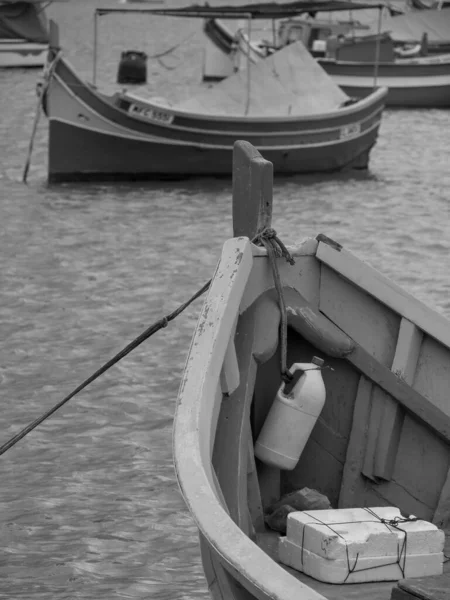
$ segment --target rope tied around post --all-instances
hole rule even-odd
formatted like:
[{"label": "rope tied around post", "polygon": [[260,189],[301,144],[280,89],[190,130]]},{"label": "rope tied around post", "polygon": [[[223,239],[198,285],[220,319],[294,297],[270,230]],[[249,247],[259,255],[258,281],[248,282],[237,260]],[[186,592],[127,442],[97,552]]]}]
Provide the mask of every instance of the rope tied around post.
[{"label": "rope tied around post", "polygon": [[276,231],[272,228],[265,228],[253,239],[254,243],[260,242],[266,248],[272,270],[275,286],[277,292],[281,319],[280,327],[281,347],[281,375],[284,382],[288,383],[293,380],[293,376],[287,368],[287,317],[285,301],[277,262],[277,258],[284,257],[289,264],[294,265],[295,261],[284,244],[279,238]]},{"label": "rope tied around post", "polygon": [[61,57],[62,51],[59,49],[51,60],[47,62],[43,69],[42,82],[37,84],[37,96],[38,94],[37,106],[33,123],[32,132],[29,143],[22,179],[23,183],[27,182],[28,171],[29,171],[36,133],[42,110],[44,99],[47,92],[57,64]]}]

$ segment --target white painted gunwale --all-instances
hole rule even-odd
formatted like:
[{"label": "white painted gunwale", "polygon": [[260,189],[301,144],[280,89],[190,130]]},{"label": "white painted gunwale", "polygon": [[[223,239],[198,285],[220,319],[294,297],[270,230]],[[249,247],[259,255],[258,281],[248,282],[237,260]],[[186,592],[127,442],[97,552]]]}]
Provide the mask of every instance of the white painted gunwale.
[{"label": "white painted gunwale", "polygon": [[[53,110],[50,103],[49,120],[64,123],[88,131],[94,131],[102,134],[125,139],[144,141],[176,147],[181,146],[197,147],[209,149],[229,150],[231,146],[211,143],[185,141],[153,135],[129,129],[104,117],[76,95],[59,75],[54,75],[52,85],[58,85],[62,94],[66,95],[68,101],[62,102],[59,98],[58,111]],[[350,140],[354,140],[365,137],[380,126],[382,115],[383,107],[379,107],[364,119],[355,123],[363,124],[377,114],[379,118],[369,128],[362,130],[357,134],[341,139],[329,140],[322,142],[314,142],[278,145],[266,145],[258,147],[260,151],[282,151],[316,147],[327,147],[346,143]],[[300,132],[299,136],[307,136],[313,133],[332,132],[341,129],[342,125],[326,129],[307,130]],[[199,130],[177,126],[165,126],[169,128],[194,132],[205,133],[205,130]],[[207,130],[211,135],[218,134],[223,135],[224,131]],[[88,117],[89,125],[80,120],[80,114]],[[263,134],[268,138],[279,134],[269,132]],[[237,132],[236,137],[245,137],[245,132]],[[57,91],[50,89],[50,93],[56,97]],[[139,119],[133,115],[132,119]],[[256,135],[252,131],[250,135]],[[291,135],[287,131],[285,135]],[[102,100],[105,98],[99,95]]]},{"label": "white painted gunwale", "polygon": [[[373,107],[373,112],[367,118],[377,112],[381,112],[383,107],[377,107],[380,101],[387,96],[388,89],[380,86],[369,95],[348,106],[339,108],[333,111],[304,116],[299,115],[273,116],[251,116],[207,115],[188,111],[178,110],[174,107],[164,105],[157,102],[152,102],[131,92],[123,94],[123,98],[142,103],[147,108],[158,110],[163,110],[174,117],[192,118],[201,122],[218,120],[229,123],[246,123],[250,125],[261,123],[292,123],[317,121],[356,115],[369,107]],[[60,58],[66,67],[81,83],[85,88],[89,87],[66,58]],[[88,90],[101,101],[111,104],[111,98],[91,87]],[[59,83],[71,92],[70,87],[59,74],[55,72],[55,77]],[[163,126],[169,129],[186,129],[178,125],[164,124],[157,122],[158,126]],[[133,114],[134,119],[148,122],[148,120]],[[196,131],[192,128],[185,128],[189,131]],[[114,107],[120,112],[126,112],[121,109]],[[340,123],[337,128],[348,123]],[[241,130],[238,135],[246,135]],[[253,135],[259,132],[251,131]],[[201,128],[199,131],[204,132]]]},{"label": "white painted gunwale", "polygon": [[[411,77],[392,74],[392,76],[377,76],[376,81],[376,85],[393,89],[411,88],[424,89],[428,89],[446,87],[450,87],[450,69],[448,74],[433,76],[427,76],[427,75]],[[374,83],[374,75],[347,75],[339,73],[329,74],[339,86],[358,87],[367,88],[368,90],[373,89]]]},{"label": "white painted gunwale", "polygon": [[220,262],[218,266],[193,337],[179,394],[175,417],[173,442],[175,466],[179,484],[186,503],[198,527],[208,543],[220,557],[223,565],[241,584],[260,600],[326,600],[323,596],[298,580],[273,560],[234,523],[220,499],[220,490],[215,489],[211,458],[211,438],[214,426],[214,400],[221,401],[216,392],[225,355],[235,320],[239,313],[239,305],[252,269],[253,259],[252,245],[248,238],[232,238],[225,243]]},{"label": "white painted gunwale", "polygon": [[[195,119],[199,121],[212,120],[219,117],[221,121],[234,122],[238,123],[245,122],[250,124],[262,122],[266,123],[295,122],[306,122],[329,119],[336,117],[347,116],[359,112],[372,105],[374,105],[387,94],[387,88],[380,86],[368,96],[346,107],[338,108],[333,111],[325,112],[303,116],[299,115],[273,116],[274,117],[252,115],[244,116],[229,116],[224,114],[216,115],[209,115],[181,110],[171,106],[152,101],[132,92],[127,92],[123,94],[123,98],[131,101],[139,102],[147,108],[158,110],[163,110],[171,115],[176,116]],[[146,120],[138,115],[132,115],[135,118]],[[179,126],[170,126],[174,128],[182,128]]]}]

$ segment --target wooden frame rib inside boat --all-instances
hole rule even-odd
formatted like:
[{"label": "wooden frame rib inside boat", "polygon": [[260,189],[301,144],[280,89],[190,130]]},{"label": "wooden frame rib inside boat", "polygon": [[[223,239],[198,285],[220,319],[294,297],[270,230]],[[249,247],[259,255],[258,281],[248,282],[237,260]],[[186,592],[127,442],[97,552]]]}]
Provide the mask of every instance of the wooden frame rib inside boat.
[{"label": "wooden frame rib inside boat", "polygon": [[249,143],[237,142],[234,149],[233,200],[234,237],[226,242],[193,338],[180,388],[174,427],[174,457],[179,484],[186,502],[198,526],[204,571],[214,599],[342,600],[346,599],[389,600],[394,582],[339,585],[318,582],[277,562],[278,534],[265,527],[264,512],[281,494],[307,486],[327,495],[333,507],[398,506],[404,514],[413,514],[445,528],[450,525],[450,403],[450,322],[403,291],[397,285],[323,235],[290,249],[296,265],[278,259],[288,317],[288,366],[295,362],[310,362],[313,355],[321,356],[329,368],[322,371],[327,393],[324,408],[294,471],[281,471],[254,459],[253,444],[280,385],[279,310],[267,251],[248,241],[271,222],[272,167]]}]

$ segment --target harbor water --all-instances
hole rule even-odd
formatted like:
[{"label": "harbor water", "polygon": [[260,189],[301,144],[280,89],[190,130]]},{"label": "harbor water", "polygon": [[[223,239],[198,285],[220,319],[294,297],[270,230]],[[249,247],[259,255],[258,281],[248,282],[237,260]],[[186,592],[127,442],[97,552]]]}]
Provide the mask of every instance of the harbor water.
[{"label": "harbor water", "polygon": [[[231,180],[208,179],[158,183],[46,185],[47,121],[40,119],[27,186],[20,182],[36,108],[37,70],[0,70],[0,301],[2,414],[0,444],[58,401],[153,322],[175,309],[211,278],[224,241],[231,235]],[[171,432],[178,385],[201,304],[199,300],[0,458],[0,599],[104,600],[144,598],[159,600],[192,600],[208,597],[197,544],[196,529],[178,490],[172,461]],[[273,225],[287,244],[322,232],[345,246],[424,302],[450,318],[450,110],[386,111],[368,172],[275,179]],[[172,100],[189,96],[200,81],[202,50],[201,22],[160,17],[106,15],[99,20],[98,86],[112,90],[122,50],[140,50],[149,54],[147,93]],[[64,53],[85,78],[92,78],[93,11],[101,2],[74,0],[49,6],[47,14],[58,21]]]}]

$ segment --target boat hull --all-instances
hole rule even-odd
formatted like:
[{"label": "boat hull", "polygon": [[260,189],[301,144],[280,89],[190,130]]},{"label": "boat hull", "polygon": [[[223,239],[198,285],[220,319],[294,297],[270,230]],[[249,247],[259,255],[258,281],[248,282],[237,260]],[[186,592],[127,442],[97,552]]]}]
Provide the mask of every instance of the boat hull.
[{"label": "boat hull", "polygon": [[48,44],[35,43],[23,41],[5,40],[0,40],[0,68],[42,67],[45,65],[48,49]]},{"label": "boat hull", "polygon": [[441,108],[450,106],[450,54],[446,56],[412,60],[403,64],[398,61],[391,64],[379,64],[375,81],[375,65],[371,63],[361,63],[327,60],[323,59],[318,62],[340,87],[350,96],[361,98],[370,93],[374,86],[384,86],[389,89],[386,101],[387,106],[410,108]]},{"label": "boat hull", "polygon": [[[78,127],[52,119],[50,125],[49,182],[103,180],[138,180],[166,178],[171,179],[186,178],[194,176],[229,176],[232,163],[232,147],[211,149],[193,145],[178,146],[145,140],[111,136],[103,132]],[[336,144],[325,153],[321,147],[311,147],[307,146],[299,148],[265,150],[265,154],[273,163],[276,172],[288,174],[338,171],[347,168],[363,169],[368,167],[370,149],[375,143],[377,135],[377,128],[372,128],[356,142],[352,140]],[[67,147],[70,139],[70,148]]]},{"label": "boat hull", "polygon": [[101,95],[94,88],[83,83],[64,61],[60,59],[45,97],[45,107],[49,120],[49,146],[48,181],[178,178],[193,176],[230,176],[233,145],[237,139],[246,139],[262,151],[273,162],[276,173],[298,173],[327,172],[350,168],[367,168],[370,150],[376,141],[384,104],[385,90],[378,90],[369,98],[333,113],[305,118],[239,118],[198,115],[155,106],[124,97],[114,100]]}]

